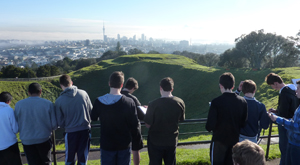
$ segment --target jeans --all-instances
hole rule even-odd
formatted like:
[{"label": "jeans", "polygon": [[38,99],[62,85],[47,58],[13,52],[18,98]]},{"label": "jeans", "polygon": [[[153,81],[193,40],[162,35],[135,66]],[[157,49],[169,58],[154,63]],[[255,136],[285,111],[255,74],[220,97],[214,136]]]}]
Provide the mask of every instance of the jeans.
[{"label": "jeans", "polygon": [[296,146],[292,144],[288,143],[287,149],[287,153],[286,160],[285,164],[290,165],[299,165],[300,163],[299,155],[300,151],[300,147],[298,146]]},{"label": "jeans", "polygon": [[87,164],[88,159],[88,155],[90,147],[90,141],[91,135],[89,130],[84,130],[75,132],[67,133],[66,132],[65,139],[66,155],[65,164],[68,165],[75,165],[76,158],[77,156],[77,164],[83,165]]},{"label": "jeans", "polygon": [[279,147],[281,154],[281,156],[280,165],[285,165],[287,153],[286,154],[288,142],[287,131],[283,126],[279,125],[278,124],[279,140]]},{"label": "jeans", "polygon": [[131,148],[127,148],[129,149],[113,151],[109,151],[101,149],[100,148],[101,156],[101,164],[104,165],[130,165],[131,161]]}]

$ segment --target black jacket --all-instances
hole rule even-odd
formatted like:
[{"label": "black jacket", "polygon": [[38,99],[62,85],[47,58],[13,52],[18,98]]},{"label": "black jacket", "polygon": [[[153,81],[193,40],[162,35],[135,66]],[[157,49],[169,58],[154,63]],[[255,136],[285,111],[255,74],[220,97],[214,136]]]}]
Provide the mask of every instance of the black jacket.
[{"label": "black jacket", "polygon": [[285,86],[281,91],[281,92],[279,95],[277,111],[277,115],[285,118],[288,119],[292,118],[296,109],[299,105],[299,101],[296,95],[296,92],[288,87],[289,86]]}]

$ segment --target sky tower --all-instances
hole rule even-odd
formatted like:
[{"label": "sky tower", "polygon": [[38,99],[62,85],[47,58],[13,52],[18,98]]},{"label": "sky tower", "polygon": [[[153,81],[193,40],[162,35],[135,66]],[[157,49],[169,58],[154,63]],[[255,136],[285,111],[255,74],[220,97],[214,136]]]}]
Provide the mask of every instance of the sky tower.
[{"label": "sky tower", "polygon": [[105,31],[104,20],[103,23],[103,40],[105,43]]}]

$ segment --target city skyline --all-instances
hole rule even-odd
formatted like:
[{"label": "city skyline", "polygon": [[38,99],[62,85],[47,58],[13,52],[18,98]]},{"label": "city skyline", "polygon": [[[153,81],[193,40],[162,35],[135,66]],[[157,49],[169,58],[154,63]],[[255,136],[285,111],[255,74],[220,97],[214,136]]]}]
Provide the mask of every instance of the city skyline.
[{"label": "city skyline", "polygon": [[193,41],[191,43],[234,43],[234,39],[244,34],[248,34],[252,31],[263,29],[267,32],[275,33],[284,37],[291,36],[295,36],[300,29],[298,6],[300,6],[300,2],[295,0],[276,1],[266,0],[261,1],[255,0],[250,1],[248,0],[208,1],[187,0],[183,2],[176,0],[171,1],[167,0],[163,1],[154,0],[150,2],[144,1],[130,0],[125,2],[118,0],[112,2],[108,1],[101,2],[92,0],[88,1],[60,1],[56,0],[43,2],[35,0],[22,1],[20,0],[2,2],[0,13],[0,39],[41,40],[72,40],[99,39],[103,40],[103,23],[105,26],[105,35],[110,38],[117,38],[118,33],[122,37],[132,38],[135,35],[139,40],[143,33],[148,39],[151,37],[155,39],[172,40],[178,41],[183,40]]}]

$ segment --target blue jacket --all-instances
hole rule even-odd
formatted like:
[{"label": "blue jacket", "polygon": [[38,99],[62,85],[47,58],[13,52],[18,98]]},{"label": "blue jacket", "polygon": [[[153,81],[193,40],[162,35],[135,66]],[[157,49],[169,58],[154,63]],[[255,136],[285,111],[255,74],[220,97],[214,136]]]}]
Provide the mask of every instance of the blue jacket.
[{"label": "blue jacket", "polygon": [[292,119],[289,120],[281,117],[279,117],[276,119],[276,123],[277,123],[284,126],[285,130],[286,128],[288,132],[288,139],[289,143],[296,146],[300,146],[300,108],[299,106],[296,110],[294,115]]},{"label": "blue jacket", "polygon": [[265,106],[265,105],[258,101],[254,98],[250,98],[245,96],[244,97],[247,102],[248,108],[248,119],[245,127],[241,129],[240,134],[251,137],[257,136],[256,135],[261,132],[260,131],[263,127],[263,129],[267,129],[269,127],[270,119],[268,116]]}]

